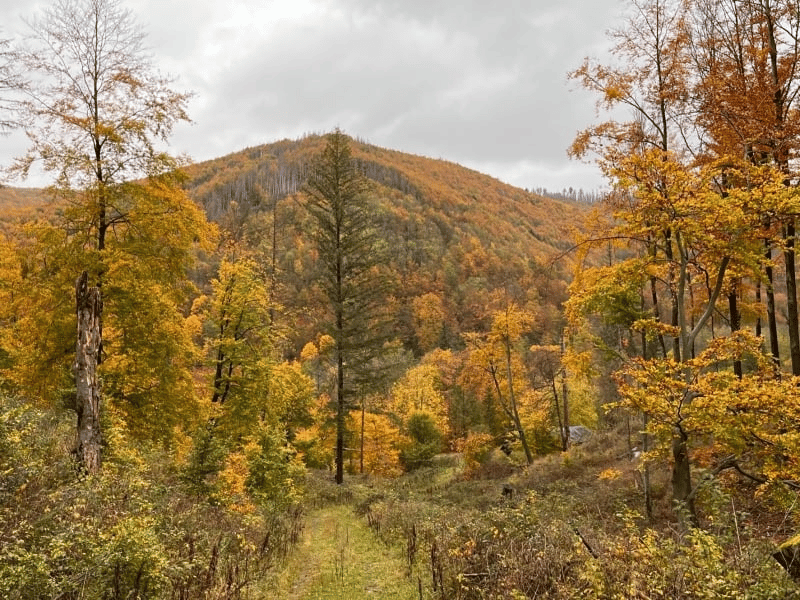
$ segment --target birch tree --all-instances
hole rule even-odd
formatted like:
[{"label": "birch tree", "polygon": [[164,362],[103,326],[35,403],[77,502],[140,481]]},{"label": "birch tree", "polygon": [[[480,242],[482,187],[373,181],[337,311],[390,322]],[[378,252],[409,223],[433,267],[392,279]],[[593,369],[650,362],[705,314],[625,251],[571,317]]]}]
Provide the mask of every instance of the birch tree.
[{"label": "birch tree", "polygon": [[[63,366],[64,339],[55,339],[64,332],[49,325],[63,322],[64,303],[57,298],[80,273],[86,270],[88,288],[97,287],[103,313],[97,315],[99,336],[95,359],[105,373],[105,384],[135,432],[165,436],[191,398],[190,345],[178,309],[190,289],[181,283],[193,258],[193,248],[212,234],[203,216],[181,191],[175,171],[180,162],[163,149],[175,124],[188,119],[186,108],[190,94],[173,91],[171,80],[158,73],[144,45],[145,34],[119,0],[59,0],[27,23],[31,34],[9,50],[9,56],[25,75],[18,85],[13,115],[29,138],[29,149],[8,167],[9,175],[25,179],[35,165],[53,175],[54,221],[29,229],[32,250],[22,258],[30,280],[29,296],[20,303],[18,325],[36,322],[40,327],[21,332],[20,347],[28,343],[42,363]],[[44,312],[41,319],[31,316],[32,306]],[[24,364],[15,379],[26,380]],[[100,406],[100,401],[88,404],[79,398],[78,405]],[[46,388],[54,383],[43,379],[37,385]]]}]

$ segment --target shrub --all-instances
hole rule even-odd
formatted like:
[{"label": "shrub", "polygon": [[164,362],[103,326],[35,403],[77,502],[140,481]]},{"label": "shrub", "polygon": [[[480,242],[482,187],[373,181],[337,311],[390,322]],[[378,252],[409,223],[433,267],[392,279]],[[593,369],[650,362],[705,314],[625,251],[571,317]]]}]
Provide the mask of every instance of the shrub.
[{"label": "shrub", "polygon": [[257,443],[252,445],[247,455],[248,475],[245,484],[246,489],[258,504],[274,508],[287,508],[298,503],[302,496],[302,485],[305,475],[305,469],[301,462],[296,458],[295,453],[287,444],[284,435],[272,429],[265,429],[260,433]]},{"label": "shrub", "polygon": [[471,433],[466,437],[461,439],[456,442],[456,450],[463,454],[465,465],[465,476],[470,477],[474,476],[478,471],[481,465],[489,456],[493,447],[494,439],[490,434],[484,433]]},{"label": "shrub", "polygon": [[401,447],[400,460],[403,466],[408,472],[428,464],[433,457],[441,451],[443,436],[439,430],[434,419],[430,414],[417,412],[411,415],[408,420],[407,429],[410,442]]},{"label": "shrub", "polygon": [[181,478],[186,485],[190,493],[200,497],[209,498],[214,498],[219,490],[217,476],[222,469],[227,453],[227,449],[220,436],[215,434],[213,425],[209,425],[200,429],[194,434],[192,448],[187,465],[183,468]]},{"label": "shrub", "polygon": [[[137,447],[138,460],[117,462],[118,451],[109,452],[100,473],[79,480],[68,452],[74,433],[74,417],[69,413],[42,411],[17,400],[0,397],[0,590],[0,599],[17,600],[33,598],[91,598],[141,600],[148,598],[211,598],[230,600],[247,596],[250,587],[259,584],[299,537],[301,512],[282,503],[266,504],[247,514],[199,501],[180,484],[179,473],[163,450]],[[275,454],[267,442],[252,463]],[[262,494],[266,477],[250,484]],[[200,477],[198,468],[195,481],[205,482],[207,473]],[[282,463],[282,474],[291,468]]]}]

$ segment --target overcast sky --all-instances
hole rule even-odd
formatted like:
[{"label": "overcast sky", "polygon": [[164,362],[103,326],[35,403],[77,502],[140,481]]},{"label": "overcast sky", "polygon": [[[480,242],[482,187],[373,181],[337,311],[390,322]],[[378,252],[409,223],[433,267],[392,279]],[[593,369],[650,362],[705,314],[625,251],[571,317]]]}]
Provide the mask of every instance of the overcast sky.
[{"label": "overcast sky", "polygon": [[[196,92],[189,109],[194,124],[178,126],[172,138],[173,150],[203,161],[248,147],[336,127],[379,146],[456,162],[520,187],[559,190],[569,187],[591,190],[604,186],[596,166],[568,159],[566,151],[576,132],[595,121],[594,98],[567,80],[567,72],[579,66],[584,56],[601,56],[608,47],[607,30],[618,25],[625,1],[619,0],[335,0],[130,0],[123,2],[148,34],[147,41],[159,70],[175,77],[174,88]],[[21,18],[33,16],[49,3],[26,0],[0,0],[1,37],[14,37],[26,31]],[[24,150],[25,138],[18,134],[0,141],[2,163]]]}]

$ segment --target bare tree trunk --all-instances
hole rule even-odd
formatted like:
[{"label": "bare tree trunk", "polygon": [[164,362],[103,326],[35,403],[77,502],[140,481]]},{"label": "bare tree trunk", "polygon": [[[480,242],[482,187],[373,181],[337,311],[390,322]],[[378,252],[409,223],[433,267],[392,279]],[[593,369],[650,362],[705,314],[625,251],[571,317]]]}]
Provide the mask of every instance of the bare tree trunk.
[{"label": "bare tree trunk", "polygon": [[688,436],[682,428],[677,426],[672,441],[673,470],[672,474],[673,498],[683,523],[694,527],[698,525],[694,500],[692,493],[691,476],[691,468],[688,447]]},{"label": "bare tree trunk", "polygon": [[[511,360],[511,348],[510,343],[507,339],[505,343],[506,357],[506,375],[508,379],[510,408],[512,419],[516,428],[526,457],[526,461],[528,465],[533,464],[533,456],[528,443],[519,413],[513,383]],[[500,389],[497,380],[495,378],[495,382],[499,395]]]},{"label": "bare tree trunk", "polygon": [[646,456],[650,449],[650,437],[647,431],[648,421],[649,419],[647,413],[643,413],[642,449],[642,480],[645,499],[645,504],[646,514],[648,521],[652,521],[653,517],[653,504],[650,477],[649,465]]},{"label": "bare tree trunk", "polygon": [[336,426],[337,432],[335,454],[335,465],[336,469],[335,480],[337,484],[343,484],[344,464],[344,454],[345,412],[344,369],[343,351],[337,343],[337,387],[336,418]]},{"label": "bare tree trunk", "polygon": [[562,331],[561,346],[561,352],[560,356],[562,365],[561,375],[562,379],[563,422],[564,426],[564,442],[563,444],[565,452],[569,446],[570,442],[570,417],[569,408],[568,387],[566,366],[564,360],[566,349],[565,333]]},{"label": "bare tree trunk", "polygon": [[76,282],[77,336],[75,363],[73,367],[76,385],[77,437],[74,451],[79,467],[87,473],[96,473],[101,469],[101,446],[102,440],[100,424],[100,392],[97,377],[98,352],[101,342],[101,328],[102,300],[99,287],[88,287],[88,274],[84,271]]},{"label": "bare tree trunk", "polygon": [[786,275],[787,315],[787,323],[790,345],[790,353],[792,368],[792,374],[796,376],[800,375],[800,318],[798,314],[798,304],[796,274],[795,245],[795,221],[791,218],[787,223],[785,231],[785,245],[784,255]]},{"label": "bare tree trunk", "polygon": [[362,475],[364,472],[364,467],[365,425],[366,399],[362,396],[361,425],[361,433],[360,454],[360,458],[359,471]]},{"label": "bare tree trunk", "polygon": [[568,426],[565,425],[562,415],[558,392],[555,377],[554,377],[551,382],[552,391],[554,399],[554,410],[558,425],[559,433],[559,437],[561,444],[561,450],[565,452],[568,448],[569,444],[568,432],[569,432]]},{"label": "bare tree trunk", "polygon": [[[734,280],[732,288],[728,295],[730,326],[730,330],[732,334],[740,330],[741,326],[741,315],[738,306],[738,280]],[[738,379],[742,379],[743,373],[742,361],[740,359],[736,359],[733,363],[734,372]]]},{"label": "bare tree trunk", "polygon": [[[641,442],[642,446],[641,450],[642,462],[642,482],[645,500],[645,504],[646,514],[648,521],[652,521],[653,516],[652,497],[649,466],[647,459],[647,454],[650,449],[650,437],[647,430],[649,419],[647,412],[642,412],[642,435]],[[641,331],[642,354],[642,358],[648,361],[648,355],[647,336],[645,331]],[[667,356],[665,347],[662,342],[663,359]],[[663,342],[663,336],[661,341]]]},{"label": "bare tree trunk", "polygon": [[765,239],[765,272],[766,280],[767,317],[770,342],[770,351],[772,359],[776,372],[780,372],[780,353],[778,341],[775,298],[773,285],[774,281],[773,268],[771,263],[772,259],[772,249],[769,241]]}]

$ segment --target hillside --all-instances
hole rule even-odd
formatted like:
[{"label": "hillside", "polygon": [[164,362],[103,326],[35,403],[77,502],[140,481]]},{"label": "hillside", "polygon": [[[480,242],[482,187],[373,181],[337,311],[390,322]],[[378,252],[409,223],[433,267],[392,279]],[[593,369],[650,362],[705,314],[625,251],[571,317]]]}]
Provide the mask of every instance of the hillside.
[{"label": "hillside", "polygon": [[[396,219],[417,222],[431,221],[441,230],[440,235],[449,241],[453,234],[474,235],[485,244],[528,247],[526,253],[543,259],[558,254],[570,245],[571,229],[585,209],[579,204],[536,195],[454,163],[377,147],[354,139],[352,150],[364,173],[393,204]],[[213,219],[228,209],[231,202],[254,202],[260,194],[281,199],[294,194],[299,188],[314,158],[324,148],[324,137],[310,136],[296,141],[285,140],[248,149],[188,167],[189,180],[187,187],[193,197],[205,207]]]},{"label": "hillside", "polygon": [[[424,296],[439,302],[446,317],[440,346],[458,346],[462,332],[485,329],[493,305],[511,301],[534,309],[538,316],[537,335],[544,341],[552,340],[560,329],[560,306],[566,297],[566,285],[573,271],[569,251],[587,208],[584,204],[542,196],[508,185],[494,178],[445,160],[428,158],[382,148],[354,139],[350,148],[362,171],[373,184],[377,221],[388,252],[389,270],[396,275],[396,287],[390,302],[396,303],[398,338],[417,354],[424,352],[413,332],[413,301]],[[324,147],[324,137],[315,135],[296,140],[284,140],[251,148],[187,167],[185,189],[213,220],[240,236],[244,230],[252,243],[272,246],[267,253],[274,263],[281,301],[292,329],[286,355],[295,357],[304,344],[317,334],[317,271],[308,235],[310,224],[296,197],[314,160]],[[45,205],[43,189],[0,187],[0,211],[5,219],[40,213]]]},{"label": "hillside", "polygon": [[[253,148],[188,168],[184,189],[221,227],[219,246],[197,244],[214,238],[196,206],[171,187],[182,206],[164,219],[165,196],[141,212],[159,222],[147,235],[115,236],[116,270],[104,280],[104,313],[125,327],[103,329],[110,359],[102,362],[105,441],[102,471],[77,478],[71,446],[75,436],[75,406],[70,405],[75,323],[71,297],[75,273],[88,257],[79,232],[50,236],[47,227],[16,230],[4,259],[0,409],[0,506],[6,525],[0,537],[0,597],[74,597],[289,598],[393,596],[399,598],[599,598],[798,597],[796,585],[771,556],[792,557],[797,525],[796,429],[798,380],[788,378],[752,399],[758,418],[734,422],[749,410],[745,393],[724,411],[709,403],[714,428],[693,433],[697,522],[690,527],[674,506],[668,434],[640,435],[651,414],[617,403],[610,387],[621,356],[637,349],[632,323],[589,311],[575,320],[586,329],[570,341],[583,357],[597,356],[588,376],[555,343],[563,327],[561,311],[570,274],[571,228],[582,221],[583,206],[533,195],[457,165],[352,142],[359,168],[373,183],[370,197],[394,286],[384,300],[397,325],[384,364],[396,370],[354,401],[340,422],[329,392],[335,367],[319,335],[326,317],[319,262],[300,188],[324,140],[312,137]],[[36,214],[58,218],[40,190],[0,189],[2,225]],[[145,266],[156,267],[152,249],[166,246],[182,212],[197,216],[198,227],[171,244],[188,260],[148,281]],[[596,286],[602,308],[638,307],[642,296]],[[346,478],[341,486],[331,482],[336,428],[341,421]],[[648,400],[670,402],[660,371],[638,380]],[[587,441],[554,439],[554,432],[573,422],[596,430]],[[680,395],[680,415],[702,408],[707,395],[685,404]],[[523,418],[507,409],[513,383]],[[496,356],[505,354],[505,379],[498,378]],[[747,448],[740,464],[728,448]],[[759,386],[768,379],[755,372],[745,374]],[[781,468],[773,483],[759,473]],[[775,421],[761,420],[766,405]],[[719,374],[720,361],[705,372]]]},{"label": "hillside", "polygon": [[[539,196],[453,163],[381,148],[353,139],[352,152],[362,172],[373,182],[377,216],[390,255],[391,271],[397,275],[396,301],[399,305],[401,340],[418,352],[410,322],[412,300],[430,293],[441,299],[447,319],[442,345],[456,345],[461,332],[483,328],[493,299],[512,300],[521,305],[535,306],[539,316],[539,332],[544,338],[553,334],[572,269],[568,258],[559,258],[569,249],[585,209],[584,205]],[[188,167],[186,189],[213,219],[234,230],[259,216],[268,227],[275,223],[275,254],[285,292],[282,301],[291,310],[313,306],[313,258],[308,247],[306,218],[295,197],[315,157],[324,148],[324,137],[311,136],[295,141],[285,140],[252,148]],[[314,336],[311,330],[297,333],[300,338]]]},{"label": "hillside", "polygon": [[46,211],[46,194],[44,190],[37,188],[22,188],[0,185],[0,231],[5,231],[9,223],[19,220],[26,220],[42,214]]}]

